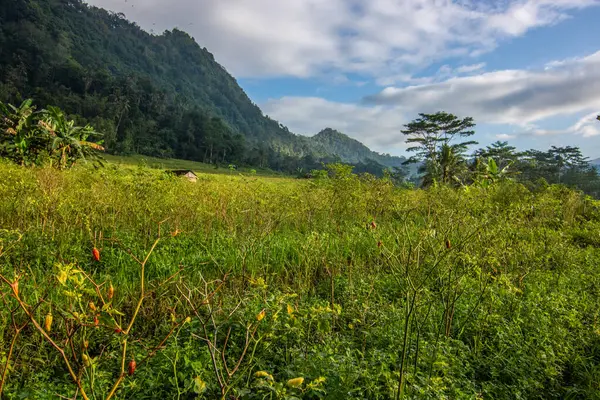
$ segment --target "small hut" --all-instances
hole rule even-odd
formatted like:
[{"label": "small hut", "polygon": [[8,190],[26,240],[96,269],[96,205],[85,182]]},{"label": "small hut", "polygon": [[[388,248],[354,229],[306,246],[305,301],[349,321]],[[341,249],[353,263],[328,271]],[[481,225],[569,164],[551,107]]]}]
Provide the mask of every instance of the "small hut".
[{"label": "small hut", "polygon": [[196,182],[197,180],[197,176],[193,171],[189,170],[171,170],[172,173],[178,176],[181,176],[186,178],[190,181],[192,182]]}]

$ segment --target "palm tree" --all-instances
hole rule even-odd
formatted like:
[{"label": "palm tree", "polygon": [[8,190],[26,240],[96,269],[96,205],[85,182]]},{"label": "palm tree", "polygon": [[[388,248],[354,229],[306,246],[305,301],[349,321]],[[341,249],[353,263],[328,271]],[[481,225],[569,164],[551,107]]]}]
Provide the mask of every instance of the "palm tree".
[{"label": "palm tree", "polygon": [[101,145],[101,141],[97,143],[87,139],[100,136],[91,126],[87,125],[85,127],[75,126],[74,120],[68,120],[60,109],[56,107],[48,107],[48,109],[42,111],[43,116],[39,123],[41,127],[47,131],[50,136],[49,148],[51,157],[58,159],[58,167],[63,168],[71,166],[78,160],[99,160],[98,151],[103,151],[104,149]]},{"label": "palm tree", "polygon": [[440,148],[439,152],[433,160],[427,160],[421,170],[421,172],[425,172],[422,184],[425,188],[435,183],[449,184],[457,182],[460,182],[460,178],[466,169],[465,161],[461,153],[461,149],[454,145],[450,145],[445,142]]}]

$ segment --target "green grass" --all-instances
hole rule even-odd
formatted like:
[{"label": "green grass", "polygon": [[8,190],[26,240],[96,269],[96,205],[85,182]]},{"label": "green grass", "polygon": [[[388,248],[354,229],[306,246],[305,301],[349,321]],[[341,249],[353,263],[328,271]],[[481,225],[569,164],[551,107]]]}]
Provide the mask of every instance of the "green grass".
[{"label": "green grass", "polygon": [[[78,168],[61,172],[50,168],[30,169],[0,163],[0,248],[1,297],[4,307],[0,307],[0,372],[10,365],[3,390],[6,399],[75,397],[106,398],[116,381],[115,398],[244,399],[502,399],[599,399],[600,365],[600,203],[557,185],[532,193],[520,185],[509,182],[487,188],[402,190],[385,181],[350,175],[339,167],[335,179],[304,180],[203,173],[195,184],[151,168],[123,168],[111,163],[105,169]],[[45,337],[24,312],[42,325],[50,312],[54,322]],[[131,359],[138,364],[133,375],[126,374]],[[92,248],[100,249],[100,261],[93,260]],[[19,280],[18,296],[9,286]],[[64,350],[64,359],[48,339]],[[74,371],[75,379],[68,373],[67,361]],[[123,360],[126,373],[119,379]],[[143,263],[144,289],[140,283]],[[107,295],[112,284],[115,297]]]},{"label": "green grass", "polygon": [[228,166],[221,166],[217,168],[213,165],[194,161],[169,158],[165,159],[141,155],[121,156],[106,154],[101,156],[110,163],[125,167],[137,167],[142,166],[155,169],[161,169],[165,170],[180,169],[192,170],[196,173],[233,175],[237,174],[254,175],[269,177],[274,176],[280,176],[282,175],[267,169],[240,167],[233,171],[229,170]]}]

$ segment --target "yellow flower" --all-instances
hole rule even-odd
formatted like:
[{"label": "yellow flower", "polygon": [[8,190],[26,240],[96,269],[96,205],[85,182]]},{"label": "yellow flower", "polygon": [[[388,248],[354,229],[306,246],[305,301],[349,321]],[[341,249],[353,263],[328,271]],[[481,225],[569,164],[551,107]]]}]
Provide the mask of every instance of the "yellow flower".
[{"label": "yellow flower", "polygon": [[273,380],[273,376],[267,372],[265,371],[258,371],[253,375],[257,378],[264,378],[268,380]]},{"label": "yellow flower", "polygon": [[263,320],[266,315],[266,311],[263,309],[262,311],[257,314],[256,319],[259,321]]},{"label": "yellow flower", "polygon": [[303,377],[297,377],[299,378],[294,378],[287,381],[287,386],[293,388],[298,388],[303,385],[304,379]]},{"label": "yellow flower", "polygon": [[206,389],[206,383],[198,376],[194,378],[195,388],[195,392],[199,394],[204,392]]},{"label": "yellow flower", "polygon": [[326,380],[326,378],[324,377],[320,377],[316,378],[313,382],[313,384],[317,385],[325,382]]},{"label": "yellow flower", "polygon": [[293,315],[294,309],[291,305],[287,304],[287,312],[290,316],[292,313]]},{"label": "yellow flower", "polygon": [[68,276],[68,274],[66,270],[60,270],[56,277],[60,284],[63,285],[66,283]]},{"label": "yellow flower", "polygon": [[91,366],[91,361],[88,355],[84,353],[82,356],[83,361],[85,366],[87,367]]},{"label": "yellow flower", "polygon": [[51,330],[52,322],[53,321],[53,317],[51,313],[48,313],[45,318],[44,325],[45,330],[48,332],[52,331]]}]

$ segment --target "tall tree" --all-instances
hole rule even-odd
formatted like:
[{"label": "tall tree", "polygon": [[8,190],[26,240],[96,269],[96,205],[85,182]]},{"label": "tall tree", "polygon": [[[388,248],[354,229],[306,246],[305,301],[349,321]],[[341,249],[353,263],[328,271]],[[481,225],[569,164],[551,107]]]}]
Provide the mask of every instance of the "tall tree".
[{"label": "tall tree", "polygon": [[464,170],[464,153],[470,145],[477,144],[476,141],[469,140],[456,142],[458,140],[470,137],[475,133],[473,129],[475,125],[473,118],[467,117],[462,119],[452,114],[444,112],[438,112],[434,114],[420,113],[417,119],[405,125],[406,129],[401,132],[408,137],[406,143],[413,145],[406,150],[417,154],[408,159],[406,163],[424,162],[421,171],[425,173],[422,184],[426,186],[435,182],[450,183]]},{"label": "tall tree", "polygon": [[479,149],[473,154],[477,158],[481,158],[485,159],[492,158],[496,164],[498,168],[502,169],[517,161],[519,157],[519,154],[514,146],[510,146],[507,141],[496,141],[490,145],[485,148]]}]

